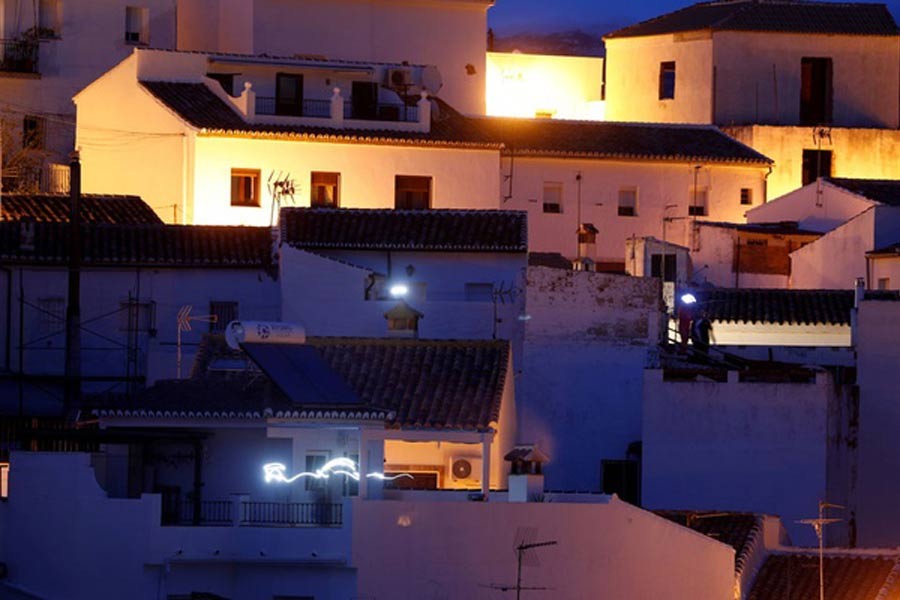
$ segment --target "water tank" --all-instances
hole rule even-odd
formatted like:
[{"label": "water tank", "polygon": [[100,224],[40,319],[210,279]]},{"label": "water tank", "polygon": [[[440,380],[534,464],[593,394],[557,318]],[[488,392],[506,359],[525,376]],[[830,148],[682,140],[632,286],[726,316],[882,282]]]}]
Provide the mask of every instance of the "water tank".
[{"label": "water tank", "polygon": [[231,321],[226,328],[225,333],[227,345],[233,349],[240,349],[240,345],[244,343],[277,343],[284,344],[288,343],[303,344],[307,341],[304,326],[294,323],[255,321]]}]

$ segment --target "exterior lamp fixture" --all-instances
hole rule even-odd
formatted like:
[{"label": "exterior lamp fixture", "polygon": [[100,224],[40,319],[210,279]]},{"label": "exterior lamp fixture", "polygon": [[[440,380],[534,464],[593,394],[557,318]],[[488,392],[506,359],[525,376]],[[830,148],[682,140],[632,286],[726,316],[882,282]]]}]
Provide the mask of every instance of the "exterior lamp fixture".
[{"label": "exterior lamp fixture", "polygon": [[694,305],[697,301],[696,297],[690,293],[685,293],[680,297],[681,302],[686,305]]},{"label": "exterior lamp fixture", "polygon": [[392,284],[389,290],[390,295],[395,298],[401,298],[406,297],[409,292],[409,289],[407,285],[402,283]]}]

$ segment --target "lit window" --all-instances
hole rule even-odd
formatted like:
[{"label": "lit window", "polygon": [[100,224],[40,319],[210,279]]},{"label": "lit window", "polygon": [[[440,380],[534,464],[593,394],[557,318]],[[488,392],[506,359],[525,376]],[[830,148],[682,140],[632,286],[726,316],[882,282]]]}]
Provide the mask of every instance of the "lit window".
[{"label": "lit window", "polygon": [[232,169],[231,174],[231,206],[243,206],[256,207],[260,206],[260,170],[238,169]]},{"label": "lit window", "polygon": [[125,42],[129,44],[144,45],[149,44],[149,9],[144,7],[126,6],[125,29]]},{"label": "lit window", "polygon": [[637,188],[624,188],[619,190],[618,209],[618,215],[632,217],[637,216],[636,206],[637,204]]},{"label": "lit window", "polygon": [[39,38],[55,38],[60,36],[60,0],[40,0],[39,4],[38,23],[38,28],[37,33]]},{"label": "lit window", "polygon": [[335,208],[339,206],[339,188],[340,174],[327,172],[312,172],[311,177],[311,201],[310,205],[313,207],[320,207]]},{"label": "lit window", "polygon": [[688,212],[689,216],[707,216],[708,212],[708,190],[705,188],[698,188],[691,191],[691,196],[690,203],[688,207]]},{"label": "lit window", "polygon": [[659,80],[659,100],[675,99],[676,65],[674,61],[660,63]]},{"label": "lit window", "polygon": [[216,319],[210,320],[210,332],[223,332],[229,323],[239,319],[238,302],[230,301],[211,301],[209,314]]},{"label": "lit window", "polygon": [[425,176],[405,176],[397,175],[395,178],[395,209],[418,210],[429,209],[431,206],[432,182],[432,178]]},{"label": "lit window", "polygon": [[9,463],[0,463],[0,498],[8,498],[8,481]]},{"label": "lit window", "polygon": [[753,200],[752,189],[748,188],[742,188],[740,192],[740,201],[741,205],[753,205]]},{"label": "lit window", "polygon": [[543,188],[543,213],[557,214],[562,213],[563,184],[556,182],[545,182]]}]

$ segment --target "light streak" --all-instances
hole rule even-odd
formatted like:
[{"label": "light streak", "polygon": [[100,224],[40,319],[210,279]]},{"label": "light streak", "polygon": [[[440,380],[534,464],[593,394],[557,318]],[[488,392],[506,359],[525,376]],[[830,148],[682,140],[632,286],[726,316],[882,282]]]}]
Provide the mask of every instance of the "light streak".
[{"label": "light streak", "polygon": [[[287,467],[281,463],[268,463],[263,466],[264,478],[266,483],[290,484],[299,479],[305,478],[322,479],[329,479],[331,475],[344,475],[358,482],[361,476],[355,462],[348,458],[336,458],[329,461],[320,468],[312,472],[301,472],[289,477],[286,475]],[[382,473],[367,473],[366,478],[378,479],[384,481],[392,481],[404,477],[412,479],[412,475],[405,473],[392,476],[387,476]]]}]

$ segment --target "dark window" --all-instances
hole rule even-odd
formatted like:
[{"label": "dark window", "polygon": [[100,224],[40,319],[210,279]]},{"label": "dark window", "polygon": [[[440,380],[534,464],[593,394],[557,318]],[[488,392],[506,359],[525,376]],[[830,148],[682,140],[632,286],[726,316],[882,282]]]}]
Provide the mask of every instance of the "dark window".
[{"label": "dark window", "polygon": [[803,57],[801,61],[800,119],[801,125],[813,125],[827,123],[831,123],[832,119],[833,92],[832,77],[833,70],[831,58],[817,58]]},{"label": "dark window", "polygon": [[23,147],[31,149],[43,149],[45,144],[44,138],[45,132],[45,122],[43,118],[34,116],[26,116],[23,121]]},{"label": "dark window", "polygon": [[824,177],[828,177],[832,175],[832,151],[828,150],[803,150],[802,161],[802,186],[816,181],[819,176]]},{"label": "dark window", "polygon": [[429,209],[431,205],[432,177],[422,176],[401,176],[399,175],[395,177],[395,209],[420,210]]},{"label": "dark window", "polygon": [[39,5],[39,20],[37,32],[40,38],[54,38],[58,37],[60,32],[59,23],[59,19],[60,13],[59,8],[59,0],[40,0]]},{"label": "dark window", "polygon": [[752,194],[752,189],[748,188],[742,188],[740,192],[740,205],[753,205]]},{"label": "dark window", "polygon": [[659,99],[675,99],[676,68],[676,63],[673,61],[660,63],[659,80]]},{"label": "dark window", "polygon": [[563,187],[561,183],[545,182],[543,188],[543,213],[557,214],[562,213]]},{"label": "dark window", "polygon": [[208,73],[207,77],[216,81],[220,84],[222,88],[228,95],[233,96],[234,82],[234,74],[218,73]]},{"label": "dark window", "polygon": [[633,188],[619,189],[618,208],[618,216],[624,216],[633,217],[637,215],[636,207],[637,199],[637,189]]},{"label": "dark window", "polygon": [[[665,254],[665,264],[664,281],[671,282],[676,282],[677,264],[677,256],[674,254]],[[663,275],[662,271],[663,255],[654,253],[651,257],[651,277],[658,278]]]},{"label": "dark window", "polygon": [[119,331],[149,332],[155,329],[155,302],[138,302],[133,300],[120,303],[120,318]]},{"label": "dark window", "polygon": [[355,119],[373,120],[377,118],[378,90],[378,86],[376,82],[354,81],[351,87],[351,98],[352,114]]},{"label": "dark window", "polygon": [[298,74],[288,74],[278,73],[276,77],[276,115],[298,116],[302,116],[303,112],[303,76]]},{"label": "dark window", "polygon": [[231,206],[247,206],[256,207],[260,206],[260,170],[238,169],[232,169],[231,174]]},{"label": "dark window", "polygon": [[[328,461],[328,455],[322,452],[311,453],[306,455],[305,464],[305,472],[313,473],[323,467]],[[325,490],[327,480],[310,477],[304,477],[305,489],[309,491],[312,490]]]},{"label": "dark window", "polygon": [[238,306],[238,302],[230,301],[210,301],[210,315],[216,318],[210,322],[210,332],[223,332],[229,323],[239,318]]},{"label": "dark window", "polygon": [[691,200],[688,209],[688,216],[707,216],[708,212],[708,190],[704,188],[698,188],[691,191]]},{"label": "dark window", "polygon": [[635,460],[602,460],[602,476],[603,494],[617,494],[620,499],[638,506],[640,502],[640,463]]},{"label": "dark window", "polygon": [[340,174],[328,172],[311,172],[311,200],[310,205],[313,207],[320,207],[335,208],[339,206],[339,190]]},{"label": "dark window", "polygon": [[125,29],[125,42],[131,44],[145,44],[149,43],[149,9],[144,7],[126,6]]}]

